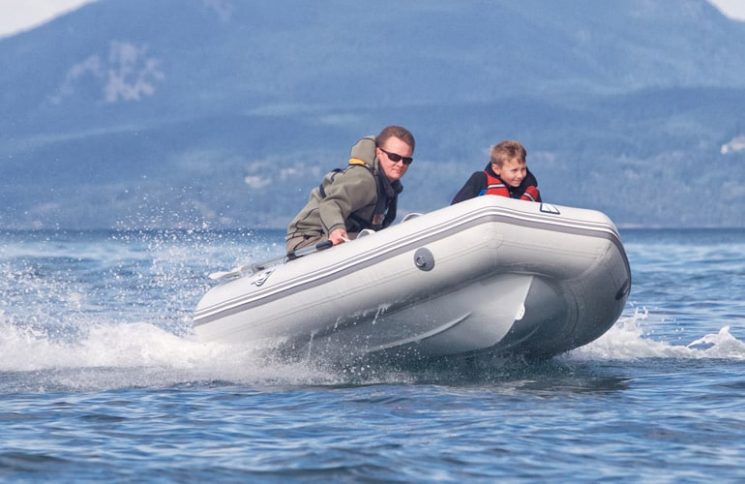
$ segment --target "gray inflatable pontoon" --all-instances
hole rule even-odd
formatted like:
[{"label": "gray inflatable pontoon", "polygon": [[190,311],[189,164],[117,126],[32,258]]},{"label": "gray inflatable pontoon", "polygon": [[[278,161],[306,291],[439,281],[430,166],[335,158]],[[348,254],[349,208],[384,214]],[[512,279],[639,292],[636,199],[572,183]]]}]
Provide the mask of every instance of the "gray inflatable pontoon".
[{"label": "gray inflatable pontoon", "polygon": [[364,234],[350,242],[292,260],[255,265],[252,270],[241,268],[214,276],[220,281],[201,298],[194,316],[194,329],[199,340],[249,345],[299,357],[345,363],[367,356],[398,360],[487,355],[523,355],[531,357],[549,357],[589,343],[605,333],[621,315],[631,288],[630,267],[616,227],[608,217],[597,211],[515,200],[496,196],[483,196],[406,220],[379,232]]}]

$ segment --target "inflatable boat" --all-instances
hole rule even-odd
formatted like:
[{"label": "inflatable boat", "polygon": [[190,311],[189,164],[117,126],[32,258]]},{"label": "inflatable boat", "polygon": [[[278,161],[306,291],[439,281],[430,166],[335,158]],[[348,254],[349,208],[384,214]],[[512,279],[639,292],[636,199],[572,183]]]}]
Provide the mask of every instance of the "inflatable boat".
[{"label": "inflatable boat", "polygon": [[550,357],[591,342],[607,331],[622,313],[631,288],[630,267],[618,231],[609,217],[597,211],[483,195],[424,215],[412,216],[380,232],[363,232],[354,240],[325,250],[313,249],[310,254],[241,267],[211,276],[218,281],[200,300],[194,315],[194,331],[199,340],[243,344],[295,357],[345,363],[367,358],[382,358],[392,362],[438,358],[522,355],[528,357]]}]

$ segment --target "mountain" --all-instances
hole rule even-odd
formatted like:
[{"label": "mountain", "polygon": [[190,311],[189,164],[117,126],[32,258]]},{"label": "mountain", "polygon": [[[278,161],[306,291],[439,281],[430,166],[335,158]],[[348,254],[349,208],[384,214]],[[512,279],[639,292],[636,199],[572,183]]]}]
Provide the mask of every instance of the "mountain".
[{"label": "mountain", "polygon": [[529,164],[547,201],[603,210],[622,226],[743,226],[745,150],[722,150],[722,146],[745,134],[745,61],[745,23],[729,20],[704,0],[543,1],[429,0],[350,2],[344,0],[251,2],[234,0],[101,0],[34,30],[0,41],[0,228],[58,227],[71,228],[136,227],[283,227],[305,201],[308,192],[330,168],[344,165],[349,148],[359,136],[375,133],[387,123],[408,126],[417,138],[416,160],[404,181],[403,211],[428,211],[446,205],[471,172],[484,167],[489,145],[506,138],[520,139],[527,147]]}]

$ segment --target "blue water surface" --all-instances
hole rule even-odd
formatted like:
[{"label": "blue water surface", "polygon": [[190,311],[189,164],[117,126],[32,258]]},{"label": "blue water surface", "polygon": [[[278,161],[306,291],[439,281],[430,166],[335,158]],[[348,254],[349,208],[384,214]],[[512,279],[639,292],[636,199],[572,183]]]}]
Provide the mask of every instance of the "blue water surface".
[{"label": "blue water surface", "polygon": [[589,345],[544,362],[502,360],[407,370],[368,366],[334,369],[274,359],[248,348],[196,342],[191,334],[191,311],[210,284],[208,273],[282,254],[282,233],[272,231],[178,232],[0,232],[0,476],[1,480],[72,482],[113,480],[180,481],[348,482],[369,481],[613,481],[686,482],[745,479],[745,261],[745,230],[624,230],[622,234],[632,267],[634,285],[624,314],[609,332]]}]

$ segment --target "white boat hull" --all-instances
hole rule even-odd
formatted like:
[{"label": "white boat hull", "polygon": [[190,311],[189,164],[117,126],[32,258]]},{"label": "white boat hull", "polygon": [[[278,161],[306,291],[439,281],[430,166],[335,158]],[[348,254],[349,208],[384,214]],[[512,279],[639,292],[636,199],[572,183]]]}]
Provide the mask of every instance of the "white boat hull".
[{"label": "white boat hull", "polygon": [[201,340],[248,344],[296,356],[346,362],[365,356],[404,360],[486,354],[505,355],[551,356],[581,346],[599,337],[612,326],[622,312],[631,287],[630,268],[616,228],[604,214],[594,211],[485,196],[429,213],[357,240],[218,285],[205,294],[194,313],[195,332]]}]

